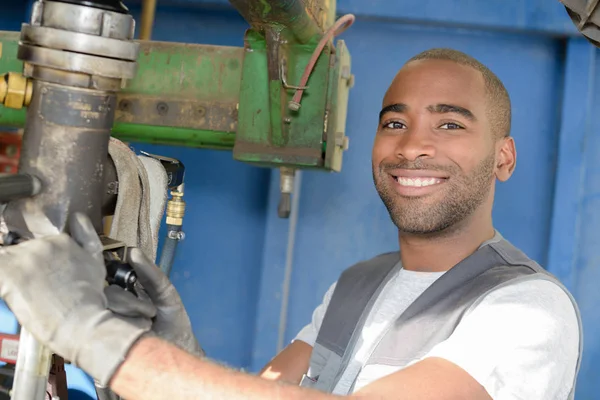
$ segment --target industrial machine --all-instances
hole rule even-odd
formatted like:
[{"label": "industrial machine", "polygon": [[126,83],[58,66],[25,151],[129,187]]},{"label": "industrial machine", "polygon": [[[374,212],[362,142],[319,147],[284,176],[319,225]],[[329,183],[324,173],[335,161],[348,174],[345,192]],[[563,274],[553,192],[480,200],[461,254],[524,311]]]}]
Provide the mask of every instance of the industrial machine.
[{"label": "industrial machine", "polygon": [[[241,48],[134,40],[135,20],[120,0],[37,0],[29,22],[23,24],[20,32],[0,32],[0,126],[24,128],[17,173],[0,175],[0,204],[9,234],[3,238],[3,246],[68,230],[68,218],[77,211],[89,215],[104,242],[108,280],[134,292],[135,276],[126,263],[127,245],[104,234],[104,217],[112,215],[120,186],[114,160],[109,155],[110,136],[129,142],[146,142],[231,151],[235,160],[280,170],[282,196],[278,211],[281,218],[289,216],[296,169],[309,169],[334,172],[341,171],[343,152],[349,147],[345,131],[346,109],[352,81],[350,54],[343,41],[334,38],[354,22],[352,14],[336,19],[335,0],[230,0],[250,25]],[[18,347],[11,399],[21,400],[66,399],[65,362],[38,343],[24,328],[17,337],[3,337],[3,348]],[[183,163],[172,158],[146,154],[161,162],[168,174],[171,197],[166,208],[168,235],[160,264],[167,274],[173,261],[174,247],[182,237],[183,199]],[[156,2],[148,2],[143,11],[141,39],[149,39]],[[111,398],[111,391],[98,388],[99,398]]]},{"label": "industrial machine", "polygon": [[[124,262],[127,246],[103,234],[103,218],[112,214],[119,187],[115,166],[108,153],[110,135],[124,141],[154,143],[231,151],[235,160],[281,171],[281,200],[278,210],[280,217],[289,216],[294,177],[298,169],[340,172],[348,140],[345,134],[346,111],[350,89],[353,84],[350,55],[344,41],[333,39],[355,21],[351,14],[336,19],[336,0],[229,0],[250,25],[241,48],[150,41],[148,33],[152,24],[155,2],[145,8],[141,40],[134,40],[135,21],[120,0],[37,0],[30,19],[19,32],[0,32],[0,111],[0,126],[24,128],[17,172],[12,157],[0,178],[0,206],[10,235],[4,238],[4,245],[65,231],[69,216],[78,211],[88,214],[105,243],[108,278],[129,290],[134,290],[135,278]],[[2,361],[16,362],[12,398],[18,400],[67,399],[63,361],[38,344],[25,329],[17,336],[0,338],[1,345],[13,351]],[[160,161],[169,174],[171,198],[167,206],[168,250],[160,265],[168,273],[176,242],[182,237],[183,197],[183,163],[165,156],[147,155]],[[598,1],[561,0],[579,30],[595,45],[600,45]],[[99,398],[111,398],[110,391],[98,390]]]}]

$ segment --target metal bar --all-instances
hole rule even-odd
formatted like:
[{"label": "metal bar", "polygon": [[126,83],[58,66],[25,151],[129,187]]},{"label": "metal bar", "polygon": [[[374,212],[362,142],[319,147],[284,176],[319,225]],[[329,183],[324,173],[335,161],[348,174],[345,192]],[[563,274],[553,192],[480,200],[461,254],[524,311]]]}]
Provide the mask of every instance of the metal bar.
[{"label": "metal bar", "polygon": [[52,352],[47,348],[42,346],[26,329],[22,328],[20,333],[19,348],[16,365],[12,399],[27,400],[38,400],[45,399],[46,395],[47,382],[52,360]]},{"label": "metal bar", "polygon": [[6,203],[17,199],[29,197],[36,195],[41,189],[41,182],[34,176],[26,174],[4,174],[0,173],[0,203]]},{"label": "metal bar", "polygon": [[151,40],[153,27],[154,23],[157,4],[157,0],[144,0],[142,4],[142,13],[140,29],[140,34],[139,36],[140,40]]},{"label": "metal bar", "polygon": [[320,23],[320,16],[322,11],[317,1],[295,0],[230,0],[230,2],[254,29],[260,32],[264,31],[267,27],[278,26],[289,31],[300,43],[307,43],[317,35],[323,31],[322,23]]},{"label": "metal bar", "polygon": [[[233,148],[237,126],[237,106],[239,98],[244,49],[235,47],[140,41],[140,49],[138,57],[138,71],[135,78],[127,82],[127,87],[117,94],[117,107],[112,135],[122,140],[229,150]],[[18,32],[0,31],[0,71],[23,71],[23,63],[16,58],[19,36]],[[25,111],[0,107],[0,126],[22,127],[25,123]]]}]

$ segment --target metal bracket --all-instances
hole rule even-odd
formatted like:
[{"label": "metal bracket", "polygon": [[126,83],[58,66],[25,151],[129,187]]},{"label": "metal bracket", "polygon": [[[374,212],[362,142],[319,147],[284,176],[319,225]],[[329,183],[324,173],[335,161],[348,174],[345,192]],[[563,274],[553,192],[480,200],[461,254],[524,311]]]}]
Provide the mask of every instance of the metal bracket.
[{"label": "metal bracket", "polygon": [[290,85],[287,83],[286,76],[286,72],[287,72],[285,68],[287,63],[285,58],[282,58],[281,63],[281,79],[283,87],[287,89],[302,90],[306,90],[310,87],[308,86],[296,86]]}]

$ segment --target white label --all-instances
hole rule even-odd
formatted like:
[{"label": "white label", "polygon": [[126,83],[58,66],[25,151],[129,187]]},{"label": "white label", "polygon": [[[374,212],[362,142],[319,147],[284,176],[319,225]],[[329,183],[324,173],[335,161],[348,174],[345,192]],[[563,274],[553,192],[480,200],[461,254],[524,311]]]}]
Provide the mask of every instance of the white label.
[{"label": "white label", "polygon": [[0,344],[0,358],[8,360],[12,360],[16,361],[18,353],[19,341],[17,340],[3,339]]}]

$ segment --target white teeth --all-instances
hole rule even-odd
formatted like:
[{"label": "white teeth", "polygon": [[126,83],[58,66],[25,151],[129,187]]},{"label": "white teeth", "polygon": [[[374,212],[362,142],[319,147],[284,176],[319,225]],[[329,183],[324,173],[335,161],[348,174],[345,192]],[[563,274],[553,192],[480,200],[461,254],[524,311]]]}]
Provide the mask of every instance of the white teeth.
[{"label": "white teeth", "polygon": [[413,178],[397,177],[396,179],[400,185],[404,186],[415,187],[423,187],[433,185],[437,183],[441,182],[441,179],[431,177]]}]

